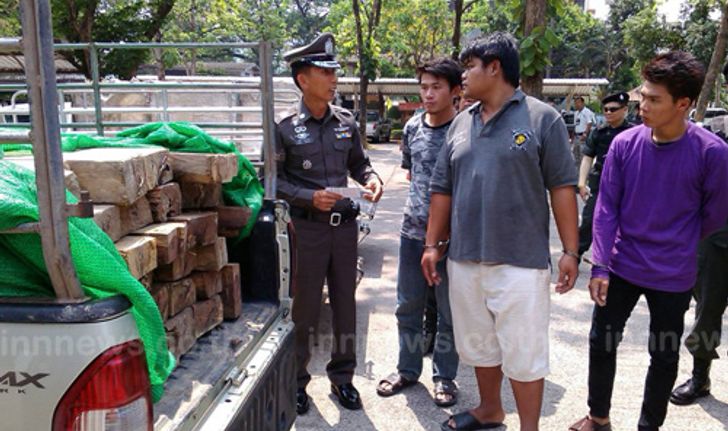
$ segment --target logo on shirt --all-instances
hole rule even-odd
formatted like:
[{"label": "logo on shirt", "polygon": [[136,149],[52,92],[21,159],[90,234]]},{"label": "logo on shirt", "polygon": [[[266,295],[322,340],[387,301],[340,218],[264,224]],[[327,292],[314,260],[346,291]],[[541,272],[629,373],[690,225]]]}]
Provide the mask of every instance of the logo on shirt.
[{"label": "logo on shirt", "polygon": [[302,168],[305,170],[310,170],[312,167],[312,163],[310,160],[306,159],[307,160],[304,160],[302,164]]},{"label": "logo on shirt", "polygon": [[512,135],[513,141],[510,147],[511,150],[520,150],[525,151],[526,149],[524,145],[531,137],[532,132],[529,130],[517,129],[512,130]]}]

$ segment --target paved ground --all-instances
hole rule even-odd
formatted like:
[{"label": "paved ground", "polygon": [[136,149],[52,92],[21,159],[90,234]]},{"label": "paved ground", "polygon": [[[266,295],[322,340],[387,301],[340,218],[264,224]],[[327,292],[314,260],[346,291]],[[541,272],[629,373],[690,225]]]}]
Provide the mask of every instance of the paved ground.
[{"label": "paved ground", "polygon": [[[372,234],[361,247],[360,254],[364,256],[366,273],[358,291],[358,367],[354,382],[363,396],[364,410],[353,412],[341,408],[329,391],[329,384],[324,372],[329,350],[324,338],[315,353],[309,369],[315,376],[308,389],[313,401],[311,411],[297,420],[295,429],[300,431],[317,430],[439,430],[439,424],[450,414],[472,406],[477,402],[477,392],[472,368],[461,365],[459,371],[460,401],[451,409],[441,409],[435,406],[431,397],[432,387],[429,358],[425,358],[425,371],[420,384],[392,398],[382,399],[375,394],[375,387],[379,380],[396,369],[397,347],[397,333],[394,313],[396,301],[395,287],[400,220],[406,194],[407,184],[402,170],[398,168],[399,156],[396,145],[381,144],[370,151],[375,167],[386,181],[385,192],[372,225]],[[587,341],[592,304],[585,286],[588,279],[587,266],[583,265],[575,290],[563,296],[552,295],[551,358],[552,374],[547,378],[541,430],[566,431],[571,423],[586,413]],[[642,299],[630,319],[620,350],[612,413],[614,430],[635,430],[639,412],[644,378],[649,359],[646,351],[648,319],[646,305]],[[728,361],[725,357],[728,346],[728,337],[724,334],[721,350],[722,359],[713,363],[713,395],[692,406],[684,407],[670,406],[664,431],[698,430],[703,431],[728,430]],[[503,387],[503,397],[507,414],[505,429],[518,430],[518,421],[510,386],[506,383]],[[688,378],[691,361],[689,354],[683,349],[678,381]],[[321,334],[330,334],[330,310],[325,306],[320,327]],[[561,247],[556,233],[552,232],[552,254],[557,259]],[[692,325],[693,309],[687,313],[686,328]],[[724,328],[728,328],[728,318],[724,318]]]}]

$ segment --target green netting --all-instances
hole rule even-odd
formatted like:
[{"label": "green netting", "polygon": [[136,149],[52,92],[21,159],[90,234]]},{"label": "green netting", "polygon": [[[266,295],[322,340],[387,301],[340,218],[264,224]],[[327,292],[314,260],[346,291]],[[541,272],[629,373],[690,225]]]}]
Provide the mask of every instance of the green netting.
[{"label": "green netting", "polygon": [[[103,298],[118,294],[124,294],[132,304],[132,311],[145,349],[154,401],[160,399],[163,393],[163,384],[174,367],[174,358],[168,350],[163,322],[158,309],[152,297],[140,283],[132,277],[110,238],[90,219],[68,218],[69,237],[72,256],[79,279],[86,295],[92,298]],[[0,234],[0,296],[50,296],[54,295],[45,265],[40,238],[37,234]],[[5,160],[0,160],[0,230],[13,228],[19,224],[39,221],[35,173]],[[74,202],[75,198],[67,192],[67,201]]]}]

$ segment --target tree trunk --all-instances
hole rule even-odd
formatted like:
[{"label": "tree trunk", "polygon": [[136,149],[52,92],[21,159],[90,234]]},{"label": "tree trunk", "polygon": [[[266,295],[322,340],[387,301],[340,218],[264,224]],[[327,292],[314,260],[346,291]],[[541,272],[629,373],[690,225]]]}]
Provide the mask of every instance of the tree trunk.
[{"label": "tree trunk", "polygon": [[454,0],[454,22],[452,38],[452,43],[453,49],[452,56],[453,60],[458,60],[460,50],[461,32],[461,26],[463,11],[463,0]]},{"label": "tree trunk", "polygon": [[710,94],[715,86],[718,75],[726,56],[726,47],[728,40],[728,2],[722,7],[722,15],[715,46],[706,74],[705,80],[698,99],[696,108],[695,121],[701,122],[704,118],[708,103],[710,99]]},{"label": "tree trunk", "polygon": [[[529,0],[525,2],[524,15],[524,38],[528,37],[536,27],[545,26],[546,22],[546,0]],[[521,82],[521,89],[527,94],[540,99],[543,97],[543,72],[540,71],[533,75],[526,77],[522,77]]]},{"label": "tree trunk", "polygon": [[352,3],[356,26],[357,48],[357,53],[359,60],[359,109],[359,131],[362,142],[366,143],[366,102],[368,87],[368,79],[366,75],[366,63],[364,47],[362,22],[361,21],[361,14],[359,2],[361,0],[352,0]]}]

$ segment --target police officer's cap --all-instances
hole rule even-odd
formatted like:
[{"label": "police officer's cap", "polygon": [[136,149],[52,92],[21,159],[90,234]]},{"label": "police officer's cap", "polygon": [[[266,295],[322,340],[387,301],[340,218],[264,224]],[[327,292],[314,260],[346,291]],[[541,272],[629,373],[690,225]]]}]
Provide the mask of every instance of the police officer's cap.
[{"label": "police officer's cap", "polygon": [[283,55],[284,60],[291,65],[303,63],[322,68],[335,69],[341,68],[339,64],[335,59],[335,43],[334,36],[330,33],[323,33],[312,42],[310,44],[290,50]]},{"label": "police officer's cap", "polygon": [[612,102],[616,102],[623,105],[627,104],[629,100],[629,95],[625,92],[618,92],[620,93],[615,93],[607,96],[602,99],[602,105],[606,105],[608,103]]}]

